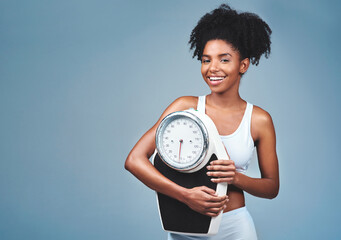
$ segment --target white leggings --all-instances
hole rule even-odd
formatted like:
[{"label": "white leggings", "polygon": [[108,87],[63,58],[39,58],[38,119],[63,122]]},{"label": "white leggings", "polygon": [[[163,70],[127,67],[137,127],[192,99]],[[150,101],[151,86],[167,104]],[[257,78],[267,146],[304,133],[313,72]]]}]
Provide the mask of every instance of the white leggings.
[{"label": "white leggings", "polygon": [[171,233],[168,234],[168,240],[257,240],[256,230],[251,216],[245,206],[237,209],[224,213],[222,218],[220,227],[218,233],[215,235],[210,237],[196,236],[190,236]]}]

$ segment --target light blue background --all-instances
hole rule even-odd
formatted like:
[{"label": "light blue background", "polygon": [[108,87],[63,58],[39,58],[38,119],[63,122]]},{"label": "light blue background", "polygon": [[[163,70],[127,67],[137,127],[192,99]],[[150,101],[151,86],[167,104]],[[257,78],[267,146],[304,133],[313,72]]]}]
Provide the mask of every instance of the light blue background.
[{"label": "light blue background", "polygon": [[[125,158],[137,140],[152,126],[169,103],[181,95],[201,95],[209,92],[200,75],[200,63],[192,55],[187,44],[191,30],[202,15],[218,6],[222,1],[192,0],[178,1],[87,1],[83,0],[53,1],[4,1],[0,1],[0,137],[0,239],[64,239],[165,239],[166,235],[161,229],[154,193],[123,169]],[[277,147],[280,165],[281,188],[278,197],[272,201],[247,195],[247,206],[254,219],[260,239],[341,239],[341,232],[339,224],[341,193],[340,178],[340,89],[340,5],[338,1],[312,1],[230,0],[230,5],[238,10],[256,12],[272,27],[272,53],[269,59],[262,58],[259,67],[252,66],[242,80],[241,94],[246,100],[264,108],[272,115],[277,134]],[[259,175],[255,158],[248,174],[257,177]]]}]

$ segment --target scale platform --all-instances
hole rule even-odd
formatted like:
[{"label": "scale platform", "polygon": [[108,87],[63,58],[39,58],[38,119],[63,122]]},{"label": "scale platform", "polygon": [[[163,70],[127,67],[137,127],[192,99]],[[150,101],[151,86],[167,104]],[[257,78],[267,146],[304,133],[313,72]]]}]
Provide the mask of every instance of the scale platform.
[{"label": "scale platform", "polygon": [[[212,120],[205,114],[191,109],[187,110],[171,113],[162,120],[156,132],[156,143],[157,149],[152,157],[152,161],[155,167],[159,172],[172,181],[177,184],[188,189],[201,186],[205,186],[214,190],[219,197],[227,194],[227,183],[212,183],[211,177],[207,176],[207,167],[211,161],[219,159],[229,159],[218,132]],[[164,231],[188,235],[209,236],[217,233],[220,225],[222,213],[215,217],[210,217],[194,211],[185,204],[161,193],[157,192],[157,197],[160,216]]]}]

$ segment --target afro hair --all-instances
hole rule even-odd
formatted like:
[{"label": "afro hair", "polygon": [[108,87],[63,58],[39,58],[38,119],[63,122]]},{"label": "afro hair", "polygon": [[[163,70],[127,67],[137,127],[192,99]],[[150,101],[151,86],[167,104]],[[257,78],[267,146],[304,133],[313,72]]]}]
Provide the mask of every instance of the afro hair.
[{"label": "afro hair", "polygon": [[272,32],[267,23],[262,20],[259,16],[253,13],[245,12],[239,13],[235,10],[231,9],[228,5],[222,4],[216,9],[204,15],[199,21],[191,33],[189,42],[190,46],[190,51],[194,49],[193,58],[196,57],[201,61],[203,51],[205,46],[208,41],[218,39],[223,40],[232,45],[239,53],[242,59],[248,58],[252,64],[258,65],[260,57],[264,54],[267,59],[271,51],[270,44],[271,46],[270,36]]}]

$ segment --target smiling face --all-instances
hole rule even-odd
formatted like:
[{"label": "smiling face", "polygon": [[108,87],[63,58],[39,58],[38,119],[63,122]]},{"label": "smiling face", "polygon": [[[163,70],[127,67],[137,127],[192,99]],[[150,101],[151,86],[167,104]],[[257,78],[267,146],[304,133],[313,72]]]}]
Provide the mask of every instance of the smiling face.
[{"label": "smiling face", "polygon": [[210,88],[212,92],[222,93],[231,90],[238,91],[240,79],[242,74],[245,73],[249,65],[249,59],[247,58],[242,60],[238,51],[234,49],[232,45],[223,40],[211,40],[207,42],[203,51],[202,59],[201,72],[204,79]]}]

